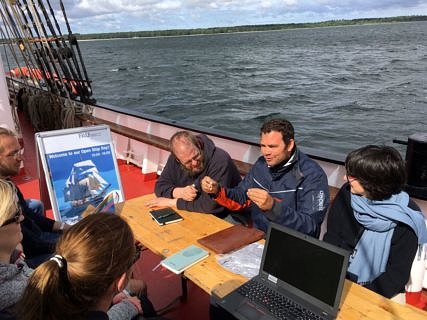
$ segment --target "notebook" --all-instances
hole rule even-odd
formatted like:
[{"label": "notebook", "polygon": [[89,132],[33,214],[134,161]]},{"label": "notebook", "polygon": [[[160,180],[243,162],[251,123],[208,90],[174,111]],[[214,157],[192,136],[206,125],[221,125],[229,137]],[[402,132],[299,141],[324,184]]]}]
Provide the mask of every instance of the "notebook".
[{"label": "notebook", "polygon": [[172,223],[177,222],[183,220],[182,216],[179,215],[176,211],[169,207],[165,208],[150,211],[150,215],[152,216],[152,219],[156,221],[159,225],[163,225]]},{"label": "notebook", "polygon": [[[280,225],[270,223],[261,263],[259,274],[251,280],[218,301],[220,306],[239,319],[251,320],[260,319],[295,319],[299,316],[286,316],[287,312],[299,313],[304,312],[308,317],[304,318],[300,315],[302,319],[335,319],[338,313],[349,257],[349,252],[330,244]],[[261,293],[263,302],[257,301],[253,290],[265,290],[269,293]]]},{"label": "notebook", "polygon": [[253,228],[248,228],[244,226],[240,225],[235,225],[230,227],[209,235],[199,239],[197,241],[204,246],[213,251],[220,254],[227,253],[240,248],[246,245],[254,242],[263,238],[264,232],[260,230]]},{"label": "notebook", "polygon": [[207,257],[209,254],[209,252],[201,248],[194,245],[190,245],[182,250],[164,259],[161,263],[162,266],[177,274],[182,272],[193,265]]}]

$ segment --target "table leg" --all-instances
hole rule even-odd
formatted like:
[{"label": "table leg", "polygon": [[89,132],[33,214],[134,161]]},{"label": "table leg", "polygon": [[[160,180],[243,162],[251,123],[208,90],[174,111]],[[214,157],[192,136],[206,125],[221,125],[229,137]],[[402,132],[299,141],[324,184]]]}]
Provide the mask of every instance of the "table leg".
[{"label": "table leg", "polygon": [[185,302],[187,300],[188,294],[188,289],[187,284],[188,280],[182,273],[181,275],[181,282],[182,294],[180,298],[181,302]]}]

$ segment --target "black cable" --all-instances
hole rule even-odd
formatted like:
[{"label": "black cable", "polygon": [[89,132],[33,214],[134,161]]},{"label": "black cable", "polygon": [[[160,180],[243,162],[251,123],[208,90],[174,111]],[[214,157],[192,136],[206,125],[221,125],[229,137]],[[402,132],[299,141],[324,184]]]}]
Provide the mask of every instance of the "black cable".
[{"label": "black cable", "polygon": [[[77,50],[80,62],[82,66],[82,69],[84,73],[86,81],[87,88],[91,90],[89,91],[87,97],[89,98],[92,94],[92,89],[86,69],[84,63],[79,46],[77,40],[73,34],[71,30],[65,10],[62,0],[60,0],[60,4],[61,8],[67,28],[69,35],[69,39],[70,43],[75,45]],[[93,98],[91,102],[96,102]]]},{"label": "black cable", "polygon": [[[72,95],[76,94],[72,90],[72,80],[79,86],[75,89],[79,92],[78,93],[82,92],[81,83],[76,81],[78,77],[69,59],[64,55],[63,57],[63,51],[61,45],[61,43],[49,16],[43,3],[42,0],[38,0],[39,7],[41,9],[45,19],[45,21],[52,35],[54,41],[57,47],[55,51],[56,57],[60,63],[64,76],[63,80],[67,80],[68,84],[66,82],[65,85],[70,94]],[[50,44],[52,42],[48,40]]]},{"label": "black cable", "polygon": [[[51,76],[48,80],[45,74],[52,74],[52,71],[48,62],[45,58],[45,56],[40,54],[41,52],[36,42],[34,42],[35,51],[34,49],[33,51],[38,67],[42,74],[43,78],[46,82],[46,83],[50,88],[54,93],[57,88],[59,93],[60,91],[52,77]],[[17,3],[18,3],[18,7],[21,13],[22,18],[23,18],[26,25],[29,26],[29,22],[23,10],[21,5],[18,0]],[[31,28],[28,27],[28,30],[31,37],[34,38],[34,35],[31,29]],[[27,8],[27,12],[29,13],[30,17],[32,17],[31,13],[28,9],[28,6]]]},{"label": "black cable", "polygon": [[[55,64],[51,64],[51,61],[47,60],[48,55],[45,47],[41,44],[41,48],[37,51],[43,61],[48,73],[43,74],[44,78],[48,83],[54,93],[61,94],[62,89],[54,78],[54,73],[59,74]],[[22,0],[25,5],[28,16],[32,23],[34,31],[36,32],[36,36],[40,39],[42,38],[37,27],[35,20],[29,8],[27,0]],[[25,14],[20,6],[19,6],[22,12],[25,18]],[[34,38],[34,34],[30,31],[31,36]],[[38,66],[43,69],[42,65]],[[36,44],[34,46],[38,48]],[[28,25],[28,19],[27,22]],[[49,74],[49,79],[48,77]]]},{"label": "black cable", "polygon": [[[35,10],[35,14],[37,18],[40,22],[40,26],[44,35],[44,37],[46,41],[48,48],[49,46],[50,52],[55,52],[54,48],[52,44],[48,39],[48,34],[44,25],[42,22],[41,16],[37,10]],[[58,77],[55,82],[59,81],[63,87],[62,90],[65,90],[65,93],[69,93],[64,83],[60,73],[56,66],[54,58],[52,55],[49,55],[49,52],[46,52],[49,58],[50,58],[50,62],[54,68]],[[70,78],[70,73],[68,69],[64,64],[61,57],[57,56],[59,65],[66,78]],[[35,8],[35,4],[34,0],[31,0],[32,3]],[[43,5],[42,10],[42,12],[44,7]],[[53,73],[51,76],[54,77]],[[42,38],[41,36],[40,39]]]}]

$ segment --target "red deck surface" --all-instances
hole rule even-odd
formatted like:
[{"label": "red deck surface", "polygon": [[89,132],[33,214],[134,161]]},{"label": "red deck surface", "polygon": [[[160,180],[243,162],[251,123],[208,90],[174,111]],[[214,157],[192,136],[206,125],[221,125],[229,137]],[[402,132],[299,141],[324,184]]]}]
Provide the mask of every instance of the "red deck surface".
[{"label": "red deck surface", "polygon": [[[157,310],[162,309],[181,295],[181,281],[180,277],[162,268],[158,268],[154,271],[151,270],[158,265],[160,258],[148,250],[144,250],[140,259],[135,266],[134,276],[138,279],[143,279],[147,282],[148,288],[148,295]],[[20,119],[23,132],[24,160],[24,167],[19,175],[14,180],[26,198],[40,199],[40,189],[37,168],[37,161],[34,140],[34,132],[29,126],[24,119]],[[173,319],[209,319],[209,295],[192,283],[188,281],[188,299],[184,302],[177,301],[172,307],[164,316]],[[125,199],[130,199],[153,192],[154,188],[155,180],[146,180],[139,167],[119,162],[119,170]],[[47,210],[46,215],[52,217],[52,210]]]}]

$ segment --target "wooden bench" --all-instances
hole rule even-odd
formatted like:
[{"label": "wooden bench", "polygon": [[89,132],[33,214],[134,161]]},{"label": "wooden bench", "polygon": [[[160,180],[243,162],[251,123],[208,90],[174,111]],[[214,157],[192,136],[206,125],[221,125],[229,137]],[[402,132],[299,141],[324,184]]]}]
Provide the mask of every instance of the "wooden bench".
[{"label": "wooden bench", "polygon": [[[79,115],[78,119],[86,123],[91,125],[95,125],[104,124],[109,126],[111,131],[118,134],[122,135],[135,140],[158,148],[164,150],[169,151],[169,140],[167,139],[143,132],[127,127],[106,120],[87,115]],[[253,164],[248,163],[235,159],[233,160],[241,175],[246,175],[249,171],[252,165]]]},{"label": "wooden bench", "polygon": [[[104,124],[109,126],[111,131],[113,132],[127,137],[146,144],[151,145],[163,150],[169,151],[169,140],[167,139],[143,132],[127,127],[102,119],[90,115],[84,114],[78,116],[79,120],[91,125],[95,125]],[[252,166],[252,164],[235,159],[233,160],[241,175],[246,175],[249,171]],[[331,204],[340,188],[329,186],[330,202]]]}]

